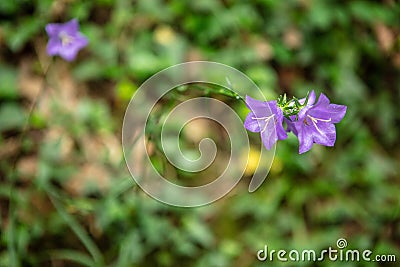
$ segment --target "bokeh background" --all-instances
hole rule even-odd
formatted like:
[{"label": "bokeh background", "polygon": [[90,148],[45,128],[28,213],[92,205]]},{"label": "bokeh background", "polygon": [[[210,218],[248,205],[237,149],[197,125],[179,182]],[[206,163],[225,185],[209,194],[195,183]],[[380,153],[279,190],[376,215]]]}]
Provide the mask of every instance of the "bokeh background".
[{"label": "bokeh background", "polygon": [[[400,262],[400,141],[400,112],[400,3],[394,0],[368,1],[289,0],[285,1],[259,0],[250,1],[218,0],[185,1],[181,0],[87,0],[2,0],[0,4],[0,207],[1,214],[0,266],[307,266],[398,266],[394,263],[360,262],[274,263],[258,262],[255,253],[266,245],[271,249],[323,249],[336,246],[336,239],[345,238],[349,248],[370,249],[376,254],[395,254]],[[258,154],[253,150],[245,178],[228,196],[209,206],[192,209],[169,207],[150,198],[136,186],[125,167],[121,147],[121,127],[124,111],[132,94],[148,77],[168,66],[190,60],[210,60],[227,64],[240,70],[253,79],[270,100],[283,93],[302,97],[311,89],[324,93],[335,103],[348,105],[347,115],[337,126],[337,141],[334,148],[316,146],[308,153],[299,156],[297,139],[293,136],[278,145],[275,159],[267,180],[256,193],[248,194],[247,188]],[[47,38],[44,27],[49,22],[65,22],[76,17],[90,43],[72,63],[45,55]],[[225,99],[244,117],[246,111],[241,102]],[[200,124],[193,132],[208,135],[206,128]],[[250,135],[255,145],[259,141],[258,135]]]}]

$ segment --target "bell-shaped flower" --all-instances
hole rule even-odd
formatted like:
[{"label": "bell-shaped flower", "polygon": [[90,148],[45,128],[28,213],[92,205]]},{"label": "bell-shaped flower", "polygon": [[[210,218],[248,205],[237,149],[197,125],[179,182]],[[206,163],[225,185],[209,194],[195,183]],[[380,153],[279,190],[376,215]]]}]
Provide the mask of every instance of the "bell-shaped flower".
[{"label": "bell-shaped flower", "polygon": [[252,132],[260,132],[261,137],[263,145],[269,150],[276,143],[278,139],[282,140],[287,138],[287,134],[282,124],[283,122],[283,113],[281,109],[277,106],[277,101],[260,101],[252,98],[246,95],[246,103],[250,111],[246,118],[244,123],[244,127],[248,130]]},{"label": "bell-shaped flower", "polygon": [[314,106],[311,100],[304,108],[302,108],[297,116],[297,120],[294,122],[295,116],[291,121],[290,127],[288,123],[288,128],[290,128],[299,139],[299,154],[309,151],[314,143],[326,146],[333,146],[336,140],[336,130],[334,124],[340,122],[345,115],[347,107],[343,105],[331,104],[329,100],[322,92],[317,102]]},{"label": "bell-shaped flower", "polygon": [[73,61],[75,58],[79,50],[87,46],[88,42],[87,38],[79,32],[79,22],[75,19],[73,19],[68,22],[62,24],[56,23],[51,23],[46,25],[46,31],[49,37],[49,40],[47,46],[47,54],[51,56],[59,55],[63,58],[68,61]]}]

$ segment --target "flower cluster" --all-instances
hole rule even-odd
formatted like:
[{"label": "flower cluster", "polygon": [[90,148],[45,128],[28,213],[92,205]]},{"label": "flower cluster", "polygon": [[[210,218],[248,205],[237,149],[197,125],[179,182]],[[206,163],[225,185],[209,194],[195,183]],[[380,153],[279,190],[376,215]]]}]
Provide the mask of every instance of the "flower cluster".
[{"label": "flower cluster", "polygon": [[[261,138],[264,145],[269,151],[277,140],[283,140],[287,138],[287,132],[293,132],[299,140],[299,153],[301,154],[310,150],[314,143],[326,146],[333,146],[336,140],[336,130],[334,124],[340,122],[345,115],[347,107],[343,105],[331,104],[328,98],[322,92],[315,104],[316,96],[314,90],[303,99],[294,98],[287,100],[286,95],[278,97],[278,100],[268,101],[259,101],[246,95],[246,103],[250,111],[244,123],[245,128],[253,132],[260,132]],[[286,124],[286,131],[283,125]]]}]

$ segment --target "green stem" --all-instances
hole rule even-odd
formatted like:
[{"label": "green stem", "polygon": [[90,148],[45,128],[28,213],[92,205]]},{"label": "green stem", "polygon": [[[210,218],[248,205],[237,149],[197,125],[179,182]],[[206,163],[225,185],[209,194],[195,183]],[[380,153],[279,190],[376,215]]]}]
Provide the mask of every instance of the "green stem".
[{"label": "green stem", "polygon": [[[16,225],[15,216],[14,212],[15,212],[16,205],[15,201],[18,199],[13,197],[15,189],[15,181],[18,176],[16,167],[18,160],[22,154],[22,144],[19,150],[12,159],[11,164],[11,168],[9,180],[10,180],[9,210],[9,216],[10,220],[9,222],[8,241],[7,248],[9,252],[11,266],[21,266],[18,256],[16,245],[15,229]],[[51,61],[44,70],[43,68],[43,79],[42,84],[38,93],[31,105],[29,109],[25,123],[20,135],[17,142],[21,145],[29,130],[30,121],[33,113],[38,103],[44,94],[47,88],[47,74],[52,63]]]}]

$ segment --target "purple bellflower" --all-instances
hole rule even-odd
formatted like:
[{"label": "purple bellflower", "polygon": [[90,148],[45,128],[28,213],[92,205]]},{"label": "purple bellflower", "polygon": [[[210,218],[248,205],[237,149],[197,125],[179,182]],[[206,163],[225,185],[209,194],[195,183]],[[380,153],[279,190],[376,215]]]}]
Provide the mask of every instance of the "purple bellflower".
[{"label": "purple bellflower", "polygon": [[[310,150],[314,143],[326,146],[333,146],[336,140],[336,130],[334,124],[340,122],[345,115],[347,107],[343,105],[331,104],[329,100],[322,92],[317,102],[315,105],[316,97],[315,91],[311,91],[306,98],[298,99],[294,97],[291,100],[287,100],[286,95],[280,96],[277,101],[267,101],[265,102],[256,100],[246,95],[246,104],[251,111],[248,115],[244,123],[244,127],[250,131],[260,133],[263,144],[269,150],[277,140],[282,140],[287,138],[286,132],[293,132],[299,138],[299,155]],[[285,132],[283,121],[287,125]]]},{"label": "purple bellflower", "polygon": [[297,121],[295,116],[290,117],[291,121],[287,120],[288,130],[290,130],[299,138],[299,153],[301,154],[310,150],[314,143],[326,146],[333,146],[336,140],[336,131],[334,123],[340,122],[346,113],[347,107],[343,105],[330,104],[329,100],[322,92],[317,103],[313,105],[315,101],[315,93],[312,92],[308,102],[305,107],[300,110],[297,116]]},{"label": "purple bellflower", "polygon": [[269,150],[275,144],[278,139],[282,140],[287,138],[287,134],[282,124],[283,122],[283,113],[281,109],[277,106],[277,101],[260,101],[252,98],[246,95],[246,103],[248,107],[251,111],[247,116],[244,123],[244,127],[248,130],[252,132],[260,132],[261,138],[264,146]]},{"label": "purple bellflower", "polygon": [[73,19],[68,22],[62,24],[56,23],[51,23],[46,25],[46,31],[49,37],[49,41],[47,45],[47,54],[51,56],[59,55],[63,58],[68,61],[73,61],[75,58],[79,50],[87,46],[88,42],[87,38],[79,32],[79,24],[77,19]]}]

